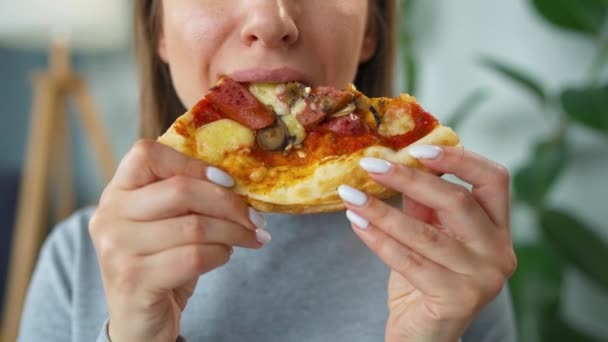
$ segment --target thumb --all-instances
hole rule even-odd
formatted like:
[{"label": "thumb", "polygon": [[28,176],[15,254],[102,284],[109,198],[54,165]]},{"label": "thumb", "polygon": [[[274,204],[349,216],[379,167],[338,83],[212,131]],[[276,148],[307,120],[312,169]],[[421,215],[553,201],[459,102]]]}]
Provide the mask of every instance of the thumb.
[{"label": "thumb", "polygon": [[155,182],[164,179],[179,175],[203,180],[207,179],[207,174],[212,171],[215,182],[228,187],[234,186],[234,182],[230,176],[224,172],[208,165],[202,161],[189,157],[168,146],[162,144],[153,140],[141,140],[136,143],[122,160],[119,165],[115,175],[112,181],[113,185],[123,190],[133,190]]}]

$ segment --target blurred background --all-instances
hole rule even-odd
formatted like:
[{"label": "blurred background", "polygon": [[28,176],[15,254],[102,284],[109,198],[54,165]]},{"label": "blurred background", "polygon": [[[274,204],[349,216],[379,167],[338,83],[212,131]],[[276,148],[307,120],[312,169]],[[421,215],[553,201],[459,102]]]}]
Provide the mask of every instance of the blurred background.
[{"label": "blurred background", "polygon": [[[442,121],[454,125],[465,146],[508,167],[513,176],[512,229],[520,266],[510,283],[514,296],[521,341],[608,341],[608,152],[608,2],[604,0],[553,1],[547,0],[524,0],[496,1],[402,0],[400,36],[402,47],[399,58],[399,89],[413,93],[424,106]],[[35,99],[33,78],[37,70],[48,70],[49,51],[41,43],[21,44],[32,39],[10,34],[10,23],[0,14],[0,174],[0,297],[4,293],[10,245],[16,219],[17,193],[27,157],[28,137]],[[105,142],[117,161],[127,150],[137,137],[137,83],[130,42],[130,6],[119,6],[109,22],[98,22],[100,28],[109,25],[116,29],[115,35],[88,33],[88,40],[108,43],[79,46],[74,36],[73,68],[87,83],[97,110],[96,115],[107,136]],[[68,174],[73,173],[76,208],[94,204],[103,188],[103,174],[85,127],[81,107],[71,105],[69,109],[67,133],[51,133],[49,160],[50,167],[69,159]],[[52,151],[56,135],[72,138],[68,159]],[[46,227],[58,217],[48,214]]]}]

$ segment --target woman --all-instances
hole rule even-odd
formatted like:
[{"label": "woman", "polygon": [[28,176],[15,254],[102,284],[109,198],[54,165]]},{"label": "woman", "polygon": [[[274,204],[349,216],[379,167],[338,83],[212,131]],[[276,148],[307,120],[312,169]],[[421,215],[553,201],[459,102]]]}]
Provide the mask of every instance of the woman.
[{"label": "woman", "polygon": [[[455,148],[424,146],[409,151],[432,170],[456,175],[473,186],[472,192],[429,174],[374,159],[366,159],[361,165],[374,179],[402,193],[400,206],[396,208],[347,186],[339,191],[346,203],[352,231],[343,213],[304,216],[262,215],[249,208],[229,189],[234,183],[228,174],[182,155],[151,140],[141,140],[126,154],[96,209],[80,212],[56,229],[45,245],[27,299],[20,336],[22,341],[106,341],[174,341],[181,335],[193,341],[455,341],[464,336],[464,341],[513,341],[513,328],[508,296],[502,288],[516,266],[509,230],[509,176],[504,168],[471,152]],[[302,80],[311,84],[341,87],[353,80],[367,95],[391,95],[395,1],[339,0],[135,0],[138,61],[141,67],[143,137],[155,138],[205,93],[222,73],[241,81],[277,81]]]}]

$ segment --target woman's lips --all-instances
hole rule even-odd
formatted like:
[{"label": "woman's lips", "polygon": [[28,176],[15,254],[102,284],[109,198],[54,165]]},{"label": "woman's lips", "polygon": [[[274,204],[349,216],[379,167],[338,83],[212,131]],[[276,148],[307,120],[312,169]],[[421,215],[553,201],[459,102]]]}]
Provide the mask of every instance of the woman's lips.
[{"label": "woman's lips", "polygon": [[245,83],[246,82],[259,82],[280,83],[294,81],[298,81],[308,85],[310,85],[310,81],[307,76],[303,73],[294,69],[283,67],[285,68],[267,69],[256,68],[239,70],[226,75],[237,82]]}]

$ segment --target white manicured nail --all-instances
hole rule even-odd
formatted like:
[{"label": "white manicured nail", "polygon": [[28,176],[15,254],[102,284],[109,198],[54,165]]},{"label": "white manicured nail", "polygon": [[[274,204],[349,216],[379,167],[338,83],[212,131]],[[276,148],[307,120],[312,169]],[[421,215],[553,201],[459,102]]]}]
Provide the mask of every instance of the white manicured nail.
[{"label": "white manicured nail", "polygon": [[264,216],[254,209],[250,207],[249,210],[249,217],[251,221],[257,228],[262,229],[266,227],[267,222]]},{"label": "white manicured nail", "polygon": [[362,158],[359,163],[362,168],[367,171],[373,173],[381,173],[381,174],[389,172],[392,166],[390,163],[384,160],[375,158]]},{"label": "white manicured nail", "polygon": [[346,185],[341,185],[338,189],[338,193],[341,198],[346,201],[353,204],[359,206],[364,206],[368,199],[366,194],[350,186]]},{"label": "white manicured nail", "polygon": [[361,217],[361,216],[350,210],[346,210],[346,215],[349,221],[351,222],[357,227],[361,229],[366,230],[369,228],[369,221]]},{"label": "white manicured nail", "polygon": [[256,232],[256,238],[257,242],[263,245],[264,245],[268,244],[271,240],[272,239],[270,234],[268,231],[261,229],[257,229]]},{"label": "white manicured nail", "polygon": [[218,185],[230,188],[235,185],[233,178],[225,172],[215,167],[208,167],[207,169],[206,176],[208,180]]},{"label": "white manicured nail", "polygon": [[408,153],[413,157],[417,159],[436,159],[441,154],[441,150],[439,147],[430,145],[417,145],[409,148]]}]

